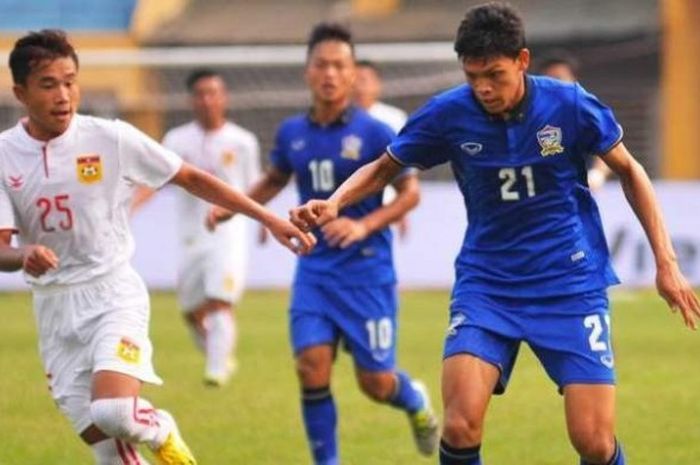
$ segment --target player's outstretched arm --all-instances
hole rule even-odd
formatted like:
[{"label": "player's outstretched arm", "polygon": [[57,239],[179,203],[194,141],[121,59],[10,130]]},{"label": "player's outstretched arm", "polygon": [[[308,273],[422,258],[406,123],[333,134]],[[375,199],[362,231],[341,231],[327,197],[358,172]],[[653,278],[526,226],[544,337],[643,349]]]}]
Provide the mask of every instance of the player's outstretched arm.
[{"label": "player's outstretched arm", "polygon": [[377,209],[360,219],[354,219],[342,216],[325,224],[322,229],[325,238],[331,246],[348,247],[355,243],[363,240],[368,236],[384,228],[403,217],[418,204],[420,195],[418,176],[413,173],[402,176],[393,183],[397,193],[396,197],[389,203]]},{"label": "player's outstretched arm", "polygon": [[303,232],[287,221],[283,220],[251,198],[240,192],[236,191],[219,179],[187,163],[183,163],[180,169],[170,181],[183,188],[192,194],[204,200],[217,205],[235,213],[241,213],[254,219],[265,225],[279,242],[294,252],[304,254],[309,253],[315,244],[315,239],[312,235]]},{"label": "player's outstretched arm", "polygon": [[693,290],[679,269],[675,252],[650,180],[644,169],[632,156],[621,142],[607,154],[603,158],[608,167],[617,174],[620,179],[625,195],[641,224],[644,230],[654,254],[657,270],[656,283],[659,294],[665,299],[670,308],[674,311],[680,310],[686,326],[692,329],[697,329],[697,321],[700,316],[700,304]]},{"label": "player's outstretched arm", "polygon": [[39,245],[29,245],[19,248],[11,247],[12,230],[2,230],[0,233],[0,270],[11,272],[22,269],[30,275],[34,277],[38,277],[50,270],[58,267],[59,262],[58,258],[52,250],[46,247]]},{"label": "player's outstretched arm", "polygon": [[337,189],[328,200],[312,200],[303,205],[290,210],[290,218],[295,225],[306,231],[310,230],[317,226],[321,226],[337,218],[339,210],[347,206],[358,202],[370,195],[380,191],[396,178],[403,167],[386,153],[373,162],[365,165],[359,169],[342,184]]},{"label": "player's outstretched arm", "polygon": [[[261,178],[252,185],[246,194],[250,198],[261,204],[266,204],[277,195],[288,183],[292,174],[283,173],[274,167],[270,167]],[[232,218],[234,212],[218,206],[213,206],[209,212],[206,221],[206,225],[209,230],[213,231],[218,223],[225,222]]]}]

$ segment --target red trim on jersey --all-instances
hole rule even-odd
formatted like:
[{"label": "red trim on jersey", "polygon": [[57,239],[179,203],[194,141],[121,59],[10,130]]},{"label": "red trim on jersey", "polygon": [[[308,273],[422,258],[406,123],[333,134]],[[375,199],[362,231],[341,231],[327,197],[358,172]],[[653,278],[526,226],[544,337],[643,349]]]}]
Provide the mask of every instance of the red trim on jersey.
[{"label": "red trim on jersey", "polygon": [[124,465],[132,465],[130,460],[126,453],[123,445],[121,441],[117,439],[115,439],[115,441],[118,453]]},{"label": "red trim on jersey", "polygon": [[129,443],[126,443],[126,448],[129,455],[133,460],[135,464],[136,465],[142,465],[138,457],[137,453],[133,447],[133,445]]},{"label": "red trim on jersey", "polygon": [[47,145],[43,145],[42,147],[43,163],[44,167],[45,175],[48,179],[49,175],[48,165],[47,152]]}]

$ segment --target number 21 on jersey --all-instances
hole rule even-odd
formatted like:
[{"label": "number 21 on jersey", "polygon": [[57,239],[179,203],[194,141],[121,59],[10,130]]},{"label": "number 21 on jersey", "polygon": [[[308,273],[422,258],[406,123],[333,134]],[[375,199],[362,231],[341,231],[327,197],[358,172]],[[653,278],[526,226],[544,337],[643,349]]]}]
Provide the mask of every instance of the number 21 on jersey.
[{"label": "number 21 on jersey", "polygon": [[518,170],[517,168],[503,168],[498,171],[499,178],[502,182],[500,190],[502,201],[518,201],[521,197],[518,187],[524,181],[528,199],[536,195],[535,183],[532,166],[527,165]]}]

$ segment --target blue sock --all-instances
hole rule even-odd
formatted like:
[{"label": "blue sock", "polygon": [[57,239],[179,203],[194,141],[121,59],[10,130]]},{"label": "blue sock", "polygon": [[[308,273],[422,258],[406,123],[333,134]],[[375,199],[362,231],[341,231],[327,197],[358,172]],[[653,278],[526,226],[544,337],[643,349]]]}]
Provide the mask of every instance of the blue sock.
[{"label": "blue sock", "polygon": [[[615,451],[612,458],[606,463],[601,465],[625,465],[625,458],[622,446],[616,438],[615,443]],[[594,465],[588,462],[587,462],[582,459],[580,462],[581,465]]]},{"label": "blue sock", "polygon": [[480,454],[480,445],[468,448],[455,448],[450,446],[441,440],[439,453],[440,459],[440,465],[482,465]]},{"label": "blue sock", "polygon": [[414,389],[411,383],[411,379],[404,371],[398,371],[395,373],[396,379],[396,386],[393,396],[388,400],[391,405],[404,410],[410,413],[413,413],[424,408],[424,400],[420,393]]},{"label": "blue sock", "polygon": [[337,415],[334,400],[329,387],[310,389],[304,388],[302,394],[302,413],[308,441],[315,465],[339,465],[338,456],[336,434]]}]

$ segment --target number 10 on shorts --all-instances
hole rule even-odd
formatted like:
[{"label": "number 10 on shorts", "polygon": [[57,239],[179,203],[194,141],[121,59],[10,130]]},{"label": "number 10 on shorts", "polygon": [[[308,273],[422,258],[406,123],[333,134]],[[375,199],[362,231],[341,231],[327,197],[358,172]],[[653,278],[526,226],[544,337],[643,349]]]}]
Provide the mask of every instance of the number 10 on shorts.
[{"label": "number 10 on shorts", "polygon": [[367,320],[366,327],[368,334],[369,346],[372,351],[379,350],[386,350],[391,348],[393,344],[393,327],[391,319],[386,317],[376,320]]}]

